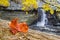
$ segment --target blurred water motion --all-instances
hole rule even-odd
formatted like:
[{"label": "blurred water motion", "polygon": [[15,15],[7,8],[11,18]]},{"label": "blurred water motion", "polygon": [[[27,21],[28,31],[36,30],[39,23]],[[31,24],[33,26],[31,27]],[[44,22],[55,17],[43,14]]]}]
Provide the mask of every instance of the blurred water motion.
[{"label": "blurred water motion", "polygon": [[35,22],[35,25],[30,26],[31,29],[38,30],[44,32],[52,33],[60,35],[60,26],[55,26],[47,24],[49,23],[49,22],[46,16],[47,16],[43,10],[44,9],[38,9],[38,19],[36,24]]},{"label": "blurred water motion", "polygon": [[42,9],[38,9],[38,19],[37,26],[45,26],[46,22],[47,21],[49,21],[45,19],[47,19],[46,16],[45,11]]}]

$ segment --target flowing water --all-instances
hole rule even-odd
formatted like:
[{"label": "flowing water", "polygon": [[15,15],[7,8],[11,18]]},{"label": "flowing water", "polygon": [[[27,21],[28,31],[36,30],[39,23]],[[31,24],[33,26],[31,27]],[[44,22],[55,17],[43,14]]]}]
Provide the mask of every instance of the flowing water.
[{"label": "flowing water", "polygon": [[37,26],[45,26],[46,22],[47,21],[49,20],[46,20],[47,18],[44,10],[42,9],[38,9],[38,19]]},{"label": "flowing water", "polygon": [[49,22],[46,14],[44,10],[39,8],[38,9],[38,19],[36,24],[30,27],[31,29],[38,30],[44,32],[52,33],[60,35],[60,26],[56,26],[48,25],[48,21]]}]

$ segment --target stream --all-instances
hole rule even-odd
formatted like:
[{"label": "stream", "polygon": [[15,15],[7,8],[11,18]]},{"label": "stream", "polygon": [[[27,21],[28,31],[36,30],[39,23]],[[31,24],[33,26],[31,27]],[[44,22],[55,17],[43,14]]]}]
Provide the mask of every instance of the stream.
[{"label": "stream", "polygon": [[34,26],[33,24],[31,28],[30,26],[31,29],[38,30],[44,32],[53,33],[59,35],[60,35],[60,26],[58,26],[48,25],[48,21],[49,22],[47,18],[47,16],[44,10],[39,8],[38,9],[38,18],[37,23],[35,23]]}]

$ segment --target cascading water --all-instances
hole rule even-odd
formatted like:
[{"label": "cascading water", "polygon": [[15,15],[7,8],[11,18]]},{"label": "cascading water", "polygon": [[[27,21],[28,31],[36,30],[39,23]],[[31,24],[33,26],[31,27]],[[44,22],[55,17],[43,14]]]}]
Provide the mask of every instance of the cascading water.
[{"label": "cascading water", "polygon": [[44,10],[39,8],[38,9],[38,17],[37,26],[45,26],[46,23],[47,25],[47,21],[48,21]]},{"label": "cascading water", "polygon": [[[60,26],[54,26],[49,24],[51,20],[52,21],[52,19],[50,20],[48,20],[48,16],[49,12],[46,13],[43,9],[39,8],[38,9],[38,16],[37,23],[35,20],[36,23],[33,24],[29,27],[32,29],[45,32],[52,33],[60,35],[60,33],[58,33],[60,30]],[[48,14],[47,15],[47,13],[48,13]]]}]

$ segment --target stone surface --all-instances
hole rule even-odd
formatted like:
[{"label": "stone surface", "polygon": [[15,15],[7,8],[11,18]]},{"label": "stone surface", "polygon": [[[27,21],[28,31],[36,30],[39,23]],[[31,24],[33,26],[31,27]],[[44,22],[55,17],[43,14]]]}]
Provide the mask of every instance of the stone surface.
[{"label": "stone surface", "polygon": [[60,21],[60,12],[57,12],[57,17]]},{"label": "stone surface", "polygon": [[19,20],[19,22],[27,22],[28,25],[34,22],[34,20],[38,19],[37,18],[37,14],[36,16],[35,13],[31,13],[27,14],[24,12],[16,12],[18,11],[9,12],[5,11],[7,12],[4,11],[2,12],[0,12],[0,18],[6,20],[11,20],[15,18],[18,18]]},{"label": "stone surface", "polygon": [[60,36],[54,34],[42,32],[41,31],[33,30],[29,29],[27,33],[25,34],[20,32],[14,35],[13,36],[9,29],[8,22],[9,24],[9,21],[0,19],[0,40],[60,40]]}]

